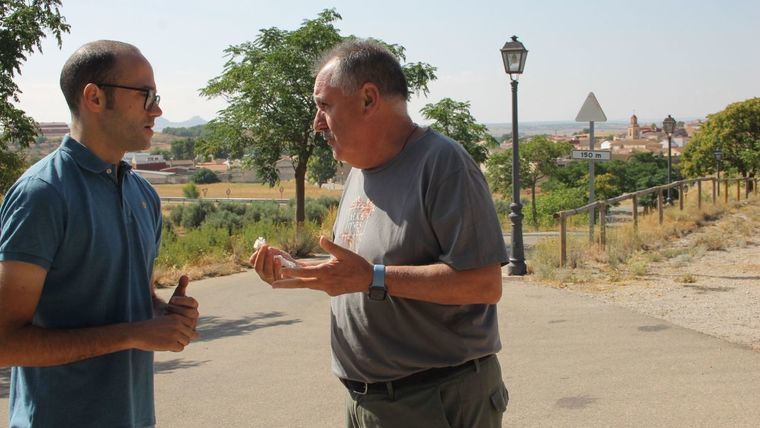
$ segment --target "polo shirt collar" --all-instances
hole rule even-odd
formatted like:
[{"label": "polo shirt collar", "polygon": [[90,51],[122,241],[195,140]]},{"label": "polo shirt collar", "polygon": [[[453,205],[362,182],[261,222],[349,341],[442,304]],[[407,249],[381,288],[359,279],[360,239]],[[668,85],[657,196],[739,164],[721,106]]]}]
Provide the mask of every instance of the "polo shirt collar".
[{"label": "polo shirt collar", "polygon": [[[113,165],[99,158],[87,147],[71,137],[68,133],[63,138],[61,145],[62,150],[63,150],[70,154],[80,167],[94,173],[102,173],[113,167]],[[131,165],[123,161],[120,161],[118,167],[125,172],[131,169]]]}]

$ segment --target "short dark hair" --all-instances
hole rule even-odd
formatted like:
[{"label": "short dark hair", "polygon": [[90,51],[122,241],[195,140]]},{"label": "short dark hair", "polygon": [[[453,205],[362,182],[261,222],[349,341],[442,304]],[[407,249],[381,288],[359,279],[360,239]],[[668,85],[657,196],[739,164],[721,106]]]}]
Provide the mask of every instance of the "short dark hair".
[{"label": "short dark hair", "polygon": [[[89,83],[101,83],[118,81],[119,76],[117,66],[119,57],[126,55],[141,55],[140,51],[135,46],[123,42],[108,40],[100,40],[85,44],[69,57],[62,69],[60,77],[60,86],[70,110],[74,116],[78,116],[79,103],[83,88]],[[112,88],[103,88],[107,95],[106,106],[109,107],[112,102]]]},{"label": "short dark hair", "polygon": [[359,89],[364,83],[370,82],[375,84],[383,96],[395,96],[402,97],[405,101],[410,96],[407,81],[398,60],[387,48],[377,41],[369,39],[349,39],[342,42],[324,54],[318,64],[317,72],[335,59],[336,63],[329,84],[342,89],[344,93],[352,93]]}]

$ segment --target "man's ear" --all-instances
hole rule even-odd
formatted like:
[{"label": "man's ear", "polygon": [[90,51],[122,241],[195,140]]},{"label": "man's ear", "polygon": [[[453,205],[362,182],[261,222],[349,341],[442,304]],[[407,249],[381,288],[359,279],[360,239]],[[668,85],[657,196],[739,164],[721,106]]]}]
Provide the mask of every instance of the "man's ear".
[{"label": "man's ear", "polygon": [[367,113],[373,111],[377,108],[380,96],[378,87],[374,84],[369,82],[362,85],[361,90],[364,112]]},{"label": "man's ear", "polygon": [[100,112],[106,109],[106,102],[107,104],[106,94],[103,90],[93,83],[89,83],[82,89],[82,95],[79,107],[92,112]]}]

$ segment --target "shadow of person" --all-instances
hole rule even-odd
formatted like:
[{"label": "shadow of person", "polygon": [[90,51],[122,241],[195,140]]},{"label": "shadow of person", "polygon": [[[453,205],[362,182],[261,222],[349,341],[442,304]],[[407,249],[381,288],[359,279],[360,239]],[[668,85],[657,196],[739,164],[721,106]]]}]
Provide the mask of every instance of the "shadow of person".
[{"label": "shadow of person", "polygon": [[250,333],[259,329],[264,328],[282,325],[289,325],[303,322],[299,319],[283,319],[284,313],[277,311],[271,312],[261,312],[248,316],[237,319],[229,319],[213,316],[200,317],[197,330],[201,337],[195,342],[206,342],[222,338],[242,335]]}]

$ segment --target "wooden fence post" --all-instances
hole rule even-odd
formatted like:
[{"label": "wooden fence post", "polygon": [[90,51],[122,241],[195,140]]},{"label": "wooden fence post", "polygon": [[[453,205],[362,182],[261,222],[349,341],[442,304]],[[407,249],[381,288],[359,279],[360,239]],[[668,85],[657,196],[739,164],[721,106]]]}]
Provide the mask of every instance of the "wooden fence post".
[{"label": "wooden fence post", "polygon": [[605,203],[601,203],[599,208],[600,216],[600,243],[603,249],[606,245],[606,210],[607,206]]},{"label": "wooden fence post", "polygon": [[728,202],[729,183],[729,181],[726,177],[725,181],[724,190],[724,203],[727,204]]},{"label": "wooden fence post", "polygon": [[565,267],[566,265],[566,220],[565,214],[562,212],[559,213],[560,227],[560,260],[559,267]]},{"label": "wooden fence post", "polygon": [[702,205],[702,181],[700,180],[697,181],[698,195],[698,209],[700,209],[701,211]]},{"label": "wooden fence post", "polygon": [[717,205],[717,189],[719,189],[719,184],[715,178],[712,178],[712,195],[713,205]]},{"label": "wooden fence post", "polygon": [[741,188],[740,189],[741,179],[739,178],[737,178],[736,182],[737,186],[736,187],[737,201],[739,201],[740,200]]},{"label": "wooden fence post", "polygon": [[750,180],[748,177],[744,179],[745,185],[745,199],[748,199],[750,194]]},{"label": "wooden fence post", "polygon": [[636,194],[632,195],[633,221],[634,232],[637,233],[638,231],[638,199]]},{"label": "wooden fence post", "polygon": [[684,207],[684,200],[685,198],[684,187],[682,183],[678,185],[679,191],[679,210],[681,210],[682,211]]},{"label": "wooden fence post", "polygon": [[657,205],[659,217],[659,224],[662,225],[663,223],[664,218],[663,209],[664,209],[663,204],[663,191],[659,189],[657,199]]}]

